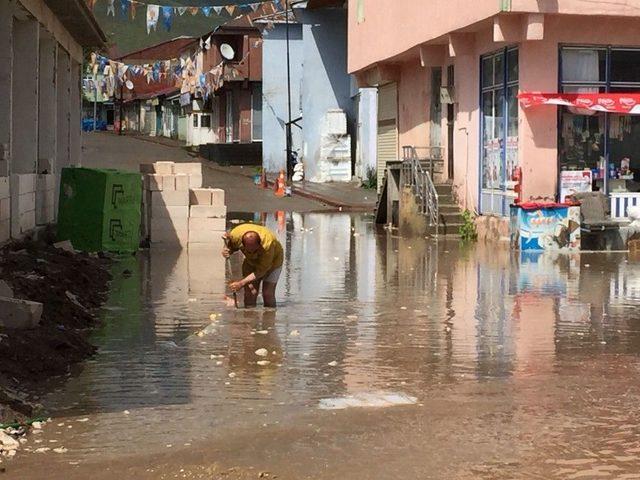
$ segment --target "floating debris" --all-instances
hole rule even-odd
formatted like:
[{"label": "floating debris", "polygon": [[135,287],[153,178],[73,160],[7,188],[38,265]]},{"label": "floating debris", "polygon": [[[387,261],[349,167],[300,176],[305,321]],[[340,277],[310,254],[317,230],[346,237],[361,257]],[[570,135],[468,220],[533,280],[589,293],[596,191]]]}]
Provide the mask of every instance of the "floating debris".
[{"label": "floating debris", "polygon": [[352,408],[380,408],[405,405],[411,405],[417,403],[417,398],[399,393],[384,393],[364,393],[343,397],[321,399],[319,403],[319,409],[330,410]]},{"label": "floating debris", "polygon": [[266,357],[268,354],[268,350],[264,348],[261,348],[257,350],[256,349],[255,354],[258,356],[262,357]]},{"label": "floating debris", "polygon": [[269,365],[271,362],[267,360],[261,360],[256,363],[261,366]]},{"label": "floating debris", "polygon": [[329,366],[330,366],[334,367],[338,365],[338,362],[336,361],[331,361],[333,362],[329,362],[328,365]]},{"label": "floating debris", "polygon": [[292,330],[289,334],[290,337],[298,337],[300,336],[300,332],[297,330]]}]

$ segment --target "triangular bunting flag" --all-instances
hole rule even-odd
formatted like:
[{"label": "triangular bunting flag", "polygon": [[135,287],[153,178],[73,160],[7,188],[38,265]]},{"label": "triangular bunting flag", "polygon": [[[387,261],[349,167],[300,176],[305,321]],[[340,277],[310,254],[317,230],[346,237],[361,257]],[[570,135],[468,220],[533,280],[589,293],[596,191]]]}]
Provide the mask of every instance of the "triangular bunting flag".
[{"label": "triangular bunting flag", "polygon": [[125,19],[129,18],[128,17],[128,13],[130,4],[130,0],[120,0],[121,12],[121,16]]},{"label": "triangular bunting flag", "polygon": [[195,15],[199,13],[200,8],[198,7],[189,7],[189,10],[192,15]]},{"label": "triangular bunting flag", "polygon": [[111,15],[115,17],[115,4],[114,6],[115,0],[108,0],[107,11],[107,16],[110,15]]},{"label": "triangular bunting flag", "polygon": [[157,5],[147,4],[147,30],[149,35],[151,29],[156,30],[156,26],[159,18],[159,11],[160,7]]},{"label": "triangular bunting flag", "polygon": [[236,9],[236,6],[234,5],[227,5],[225,8],[229,15],[232,16],[233,16]]},{"label": "triangular bunting flag", "polygon": [[130,11],[131,19],[135,19],[136,11],[136,6],[137,2],[133,1],[132,0],[130,7]]},{"label": "triangular bunting flag", "polygon": [[216,15],[220,15],[224,7],[222,6],[214,6],[213,8],[216,14]]},{"label": "triangular bunting flag", "polygon": [[173,11],[173,7],[169,6],[163,6],[162,9],[163,23],[167,31],[171,31],[172,21]]},{"label": "triangular bunting flag", "polygon": [[260,8],[261,4],[259,3],[252,3],[251,5],[250,3],[250,8],[255,12]]}]

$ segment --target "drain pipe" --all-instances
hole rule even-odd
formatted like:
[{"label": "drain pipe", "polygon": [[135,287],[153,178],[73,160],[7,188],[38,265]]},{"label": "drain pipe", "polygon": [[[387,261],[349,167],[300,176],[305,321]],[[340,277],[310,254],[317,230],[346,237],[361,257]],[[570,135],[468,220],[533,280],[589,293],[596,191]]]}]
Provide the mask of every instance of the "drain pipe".
[{"label": "drain pipe", "polygon": [[465,179],[464,206],[465,210],[468,210],[468,175],[469,153],[469,132],[466,126],[458,129],[464,132],[466,136],[466,156],[465,175]]}]

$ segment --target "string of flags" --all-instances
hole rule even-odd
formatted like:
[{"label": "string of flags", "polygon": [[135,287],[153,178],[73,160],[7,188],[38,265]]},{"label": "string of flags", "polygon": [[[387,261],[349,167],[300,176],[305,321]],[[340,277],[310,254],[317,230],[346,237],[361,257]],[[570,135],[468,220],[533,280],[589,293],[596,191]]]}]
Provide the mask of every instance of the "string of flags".
[{"label": "string of flags", "polygon": [[[147,83],[169,82],[174,84],[183,93],[198,94],[206,100],[225,84],[223,79],[241,77],[234,65],[225,66],[224,60],[205,72],[198,68],[197,57],[199,53],[210,48],[211,44],[211,35],[205,40],[200,40],[199,48],[192,55],[166,60],[158,60],[152,63],[144,64],[129,64],[108,58],[98,53],[91,53],[89,64],[89,69],[95,79],[101,74],[102,79],[97,80],[87,79],[83,80],[83,87],[85,91],[92,94],[97,91],[101,96],[109,98],[114,97],[116,89],[126,86],[127,90],[131,90],[135,87],[133,81],[137,78],[145,78]],[[238,63],[242,64],[250,56],[250,49]],[[255,41],[254,47],[258,47],[262,40]]]},{"label": "string of flags", "polygon": [[[206,17],[217,16],[225,16],[229,18],[234,18],[238,15],[254,13],[267,4],[273,4],[277,10],[282,10],[284,0],[266,0],[240,4],[236,3],[224,5],[194,6],[181,6],[150,4],[134,0],[105,0],[107,16],[116,17],[117,10],[119,18],[126,20],[134,20],[139,11],[146,8],[145,14],[147,31],[148,34],[157,30],[157,26],[160,21],[167,31],[171,30],[174,18],[186,15],[202,15]],[[99,0],[87,0],[88,5],[93,11]],[[116,1],[119,3],[119,9],[116,8]]]}]

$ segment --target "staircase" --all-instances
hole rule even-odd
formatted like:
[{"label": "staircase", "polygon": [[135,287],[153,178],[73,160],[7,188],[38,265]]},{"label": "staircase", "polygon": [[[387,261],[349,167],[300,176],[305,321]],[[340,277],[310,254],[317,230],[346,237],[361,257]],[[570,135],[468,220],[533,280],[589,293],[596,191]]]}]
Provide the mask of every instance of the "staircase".
[{"label": "staircase", "polygon": [[459,234],[459,229],[463,224],[462,212],[460,208],[453,197],[452,191],[452,187],[450,183],[436,183],[435,187],[438,194],[438,199],[439,205],[438,209],[439,213],[439,220],[437,228],[438,234],[450,236]]}]

